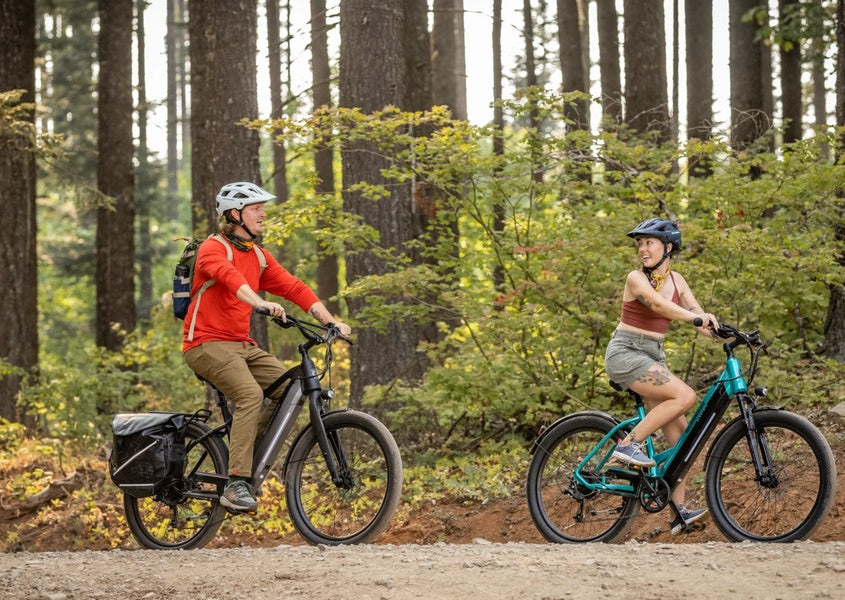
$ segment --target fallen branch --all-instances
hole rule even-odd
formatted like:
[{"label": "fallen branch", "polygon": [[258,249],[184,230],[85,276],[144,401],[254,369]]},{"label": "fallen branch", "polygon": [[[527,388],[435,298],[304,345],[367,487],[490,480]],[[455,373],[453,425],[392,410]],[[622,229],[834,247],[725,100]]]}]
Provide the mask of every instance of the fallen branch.
[{"label": "fallen branch", "polygon": [[51,482],[48,487],[37,493],[23,500],[16,506],[10,508],[17,516],[34,511],[53,500],[63,498],[69,495],[74,491],[81,488],[87,479],[86,474],[83,470],[75,472],[64,479]]}]

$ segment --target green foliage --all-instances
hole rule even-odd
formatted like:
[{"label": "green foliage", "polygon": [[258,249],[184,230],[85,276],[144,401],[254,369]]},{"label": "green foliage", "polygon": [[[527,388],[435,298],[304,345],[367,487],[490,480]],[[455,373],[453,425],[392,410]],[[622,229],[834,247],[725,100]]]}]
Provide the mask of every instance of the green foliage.
[{"label": "green foliage", "polygon": [[508,438],[496,443],[485,443],[472,452],[456,451],[452,448],[446,448],[447,452],[429,451],[405,458],[403,504],[408,508],[414,509],[424,502],[433,501],[445,498],[467,502],[484,502],[489,500],[508,497],[521,486],[528,461],[528,453],[521,441],[513,438]]},{"label": "green foliage", "polygon": [[[603,369],[604,348],[617,322],[625,273],[639,265],[625,232],[645,217],[664,216],[680,221],[686,244],[675,268],[685,275],[704,308],[744,329],[759,328],[774,345],[761,370],[789,403],[830,402],[823,394],[808,394],[793,377],[797,360],[811,377],[836,378],[842,369],[816,356],[822,338],[830,285],[842,283],[842,271],[835,260],[841,250],[833,231],[839,217],[843,170],[822,160],[818,140],[801,141],[777,154],[733,155],[722,141],[694,142],[688,150],[635,138],[624,129],[598,134],[521,131],[508,133],[503,156],[489,151],[492,129],[453,121],[440,108],[424,113],[405,113],[389,108],[370,115],[347,109],[324,110],[305,122],[279,121],[269,127],[305,148],[331,140],[341,152],[354,151],[359,140],[367,139],[390,166],[382,171],[388,184],[358,186],[355,191],[375,202],[387,202],[389,186],[411,184],[435,191],[430,229],[402,248],[381,248],[378,233],[341,211],[336,200],[325,217],[337,247],[377,251],[389,270],[351,282],[343,295],[364,299],[364,308],[350,318],[379,329],[394,319],[438,320],[443,339],[422,345],[434,364],[422,385],[395,384],[370,390],[367,401],[395,407],[393,429],[409,433],[406,441],[423,446],[461,436],[471,448],[482,440],[515,432],[530,437],[538,425],[569,411],[586,408],[609,409],[622,399],[610,391]],[[696,339],[692,328],[674,325],[667,347],[671,366],[701,388],[724,359],[717,346]],[[503,105],[514,123],[534,109],[544,122],[562,122],[566,97],[528,92]],[[319,198],[295,194],[286,208],[286,217],[318,215]],[[710,178],[688,178],[683,168],[687,151],[699,161],[707,159],[715,172]],[[457,222],[459,245],[443,230]],[[290,217],[284,226],[293,230],[299,224]],[[833,132],[822,141],[835,145]]]},{"label": "green foliage", "polygon": [[125,347],[119,352],[109,352],[89,341],[82,343],[59,359],[42,360],[39,377],[25,385],[22,391],[22,404],[31,414],[38,415],[45,434],[85,444],[100,443],[111,436],[109,425],[112,416],[119,412],[138,412],[150,410],[193,411],[205,405],[203,389],[181,358],[181,323],[175,323],[167,308],[159,308],[154,314],[154,326],[143,332],[139,330],[128,335]]}]

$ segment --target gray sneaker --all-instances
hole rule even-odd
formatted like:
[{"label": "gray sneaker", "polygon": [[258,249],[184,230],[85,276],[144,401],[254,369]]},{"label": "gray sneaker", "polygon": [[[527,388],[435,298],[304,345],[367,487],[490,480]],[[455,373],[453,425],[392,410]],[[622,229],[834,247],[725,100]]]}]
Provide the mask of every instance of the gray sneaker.
[{"label": "gray sneaker", "polygon": [[637,442],[632,442],[631,444],[623,445],[619,444],[614,451],[612,457],[621,462],[630,465],[642,467],[649,467],[655,465],[655,461],[642,452],[642,444]]},{"label": "gray sneaker", "polygon": [[678,505],[678,510],[681,517],[676,516],[669,524],[671,534],[674,535],[685,529],[694,522],[704,517],[708,513],[707,509],[687,510],[684,505]]},{"label": "gray sneaker", "polygon": [[257,502],[253,495],[250,484],[243,480],[236,480],[228,482],[220,499],[220,504],[231,510],[239,512],[253,512],[257,510]]}]

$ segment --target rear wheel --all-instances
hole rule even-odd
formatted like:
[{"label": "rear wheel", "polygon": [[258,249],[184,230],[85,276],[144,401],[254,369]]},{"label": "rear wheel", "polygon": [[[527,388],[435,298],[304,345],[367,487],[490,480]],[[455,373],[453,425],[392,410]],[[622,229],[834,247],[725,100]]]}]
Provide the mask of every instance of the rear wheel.
[{"label": "rear wheel", "polygon": [[761,477],[757,475],[747,437],[747,429],[743,420],[734,421],[716,441],[709,455],[706,470],[706,486],[708,507],[717,526],[727,537],[735,541],[790,542],[808,538],[821,523],[833,504],[835,494],[836,468],[829,444],[816,427],[799,415],[780,410],[764,409],[754,412],[758,444],[770,459]]},{"label": "rear wheel", "polygon": [[323,420],[327,435],[336,441],[345,459],[345,468],[340,474],[343,481],[337,484],[331,478],[313,429],[309,428],[298,438],[288,455],[285,472],[286,501],[293,525],[308,542],[334,545],[359,543],[372,541],[386,529],[399,503],[402,485],[402,465],[399,450],[392,436],[385,426],[372,416],[354,410],[327,414]]},{"label": "rear wheel", "polygon": [[133,535],[142,546],[151,549],[188,549],[202,547],[214,537],[224,518],[227,511],[217,502],[227,477],[227,451],[224,443],[216,434],[199,440],[211,429],[202,422],[191,422],[186,428],[186,460],[182,478],[167,485],[153,497],[137,498],[124,493],[124,509],[128,525]]},{"label": "rear wheel", "polygon": [[[574,542],[613,542],[622,541],[640,507],[637,498],[602,492],[578,484],[573,478],[576,467],[615,425],[610,420],[591,414],[582,414],[565,420],[546,433],[540,440],[530,463],[527,485],[527,496],[530,515],[539,531],[548,541],[557,543]],[[600,474],[591,468],[597,466],[589,464],[581,472],[585,479],[598,481]]]}]

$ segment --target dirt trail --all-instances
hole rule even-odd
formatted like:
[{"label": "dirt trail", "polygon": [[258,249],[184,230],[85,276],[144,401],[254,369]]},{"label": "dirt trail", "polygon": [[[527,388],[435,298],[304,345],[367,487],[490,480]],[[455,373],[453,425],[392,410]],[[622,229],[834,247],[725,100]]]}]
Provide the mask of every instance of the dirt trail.
[{"label": "dirt trail", "polygon": [[512,543],[500,544],[477,540],[471,544],[383,545],[344,547],[281,546],[274,548],[209,549],[185,552],[122,551],[59,553],[24,553],[0,555],[0,599],[57,600],[95,599],[158,600],[251,598],[256,599],[440,599],[659,598],[664,599],[733,598],[762,599],[845,598],[845,542],[803,542],[784,545],[734,544],[717,542],[673,544],[631,542],[616,546],[599,544],[569,545]]}]

